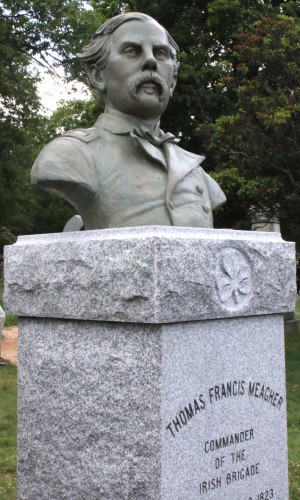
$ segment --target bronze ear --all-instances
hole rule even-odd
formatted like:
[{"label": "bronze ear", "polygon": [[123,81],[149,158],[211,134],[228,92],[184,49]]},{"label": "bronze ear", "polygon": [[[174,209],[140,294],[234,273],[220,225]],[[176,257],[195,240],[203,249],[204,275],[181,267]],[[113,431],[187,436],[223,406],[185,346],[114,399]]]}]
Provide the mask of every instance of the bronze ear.
[{"label": "bronze ear", "polygon": [[106,89],[106,86],[102,75],[102,71],[95,63],[88,68],[88,76],[92,87],[97,89],[102,93],[104,93]]},{"label": "bronze ear", "polygon": [[174,92],[175,87],[176,87],[177,82],[177,78],[174,74],[173,77],[172,81],[170,85],[170,97],[172,97]]}]

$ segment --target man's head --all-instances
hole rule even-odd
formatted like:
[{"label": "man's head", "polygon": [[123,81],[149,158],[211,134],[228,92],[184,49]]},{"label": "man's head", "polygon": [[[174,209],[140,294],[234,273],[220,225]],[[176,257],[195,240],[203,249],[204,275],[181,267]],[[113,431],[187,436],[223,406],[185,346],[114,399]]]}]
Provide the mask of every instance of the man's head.
[{"label": "man's head", "polygon": [[141,13],[126,13],[115,17],[109,20],[100,27],[95,34],[91,43],[84,48],[82,53],[78,55],[84,63],[94,93],[98,99],[105,103],[107,109],[114,109],[135,116],[146,119],[159,117],[166,107],[175,87],[178,67],[177,57],[178,51],[178,46],[164,28],[151,17]]}]

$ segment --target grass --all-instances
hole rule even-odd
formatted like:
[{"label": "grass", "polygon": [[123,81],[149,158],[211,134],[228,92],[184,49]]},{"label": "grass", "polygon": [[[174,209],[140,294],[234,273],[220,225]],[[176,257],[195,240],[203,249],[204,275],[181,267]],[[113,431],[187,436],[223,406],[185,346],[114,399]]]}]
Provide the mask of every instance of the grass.
[{"label": "grass", "polygon": [[[16,467],[17,439],[17,367],[10,365],[0,366],[0,500],[12,500],[16,498],[17,492]],[[13,315],[6,315],[5,322],[6,327],[18,325],[18,317]],[[4,288],[3,280],[0,280],[0,294]],[[0,301],[1,308],[4,302]]]},{"label": "grass", "polygon": [[[18,324],[18,316],[9,314],[6,314],[5,321],[5,327],[10,327],[19,325]],[[4,284],[3,279],[0,279],[0,294],[1,296],[4,290]],[[0,299],[0,306],[5,310],[2,299],[1,301]]]},{"label": "grass", "polygon": [[[17,403],[16,399],[17,383],[17,369],[13,366],[0,367],[0,500],[16,500],[16,411]],[[300,500],[300,332],[295,332],[286,336],[286,352],[287,386],[288,430],[289,466],[290,500]],[[297,314],[300,314],[300,302],[297,303]]]},{"label": "grass", "polygon": [[[300,500],[300,333],[296,332],[286,336],[286,369],[287,391],[288,426],[288,440],[289,460],[290,500]],[[300,320],[300,300],[296,305],[295,317]]]},{"label": "grass", "polygon": [[300,319],[300,299],[296,304],[295,313],[295,317],[296,319]]},{"label": "grass", "polygon": [[17,439],[17,367],[10,365],[0,366],[0,496],[1,500],[12,500],[16,498],[16,461]]},{"label": "grass", "polygon": [[[5,327],[10,327],[19,325],[18,324],[18,316],[7,314],[5,318]],[[3,304],[0,300],[0,304],[3,309]]]}]

